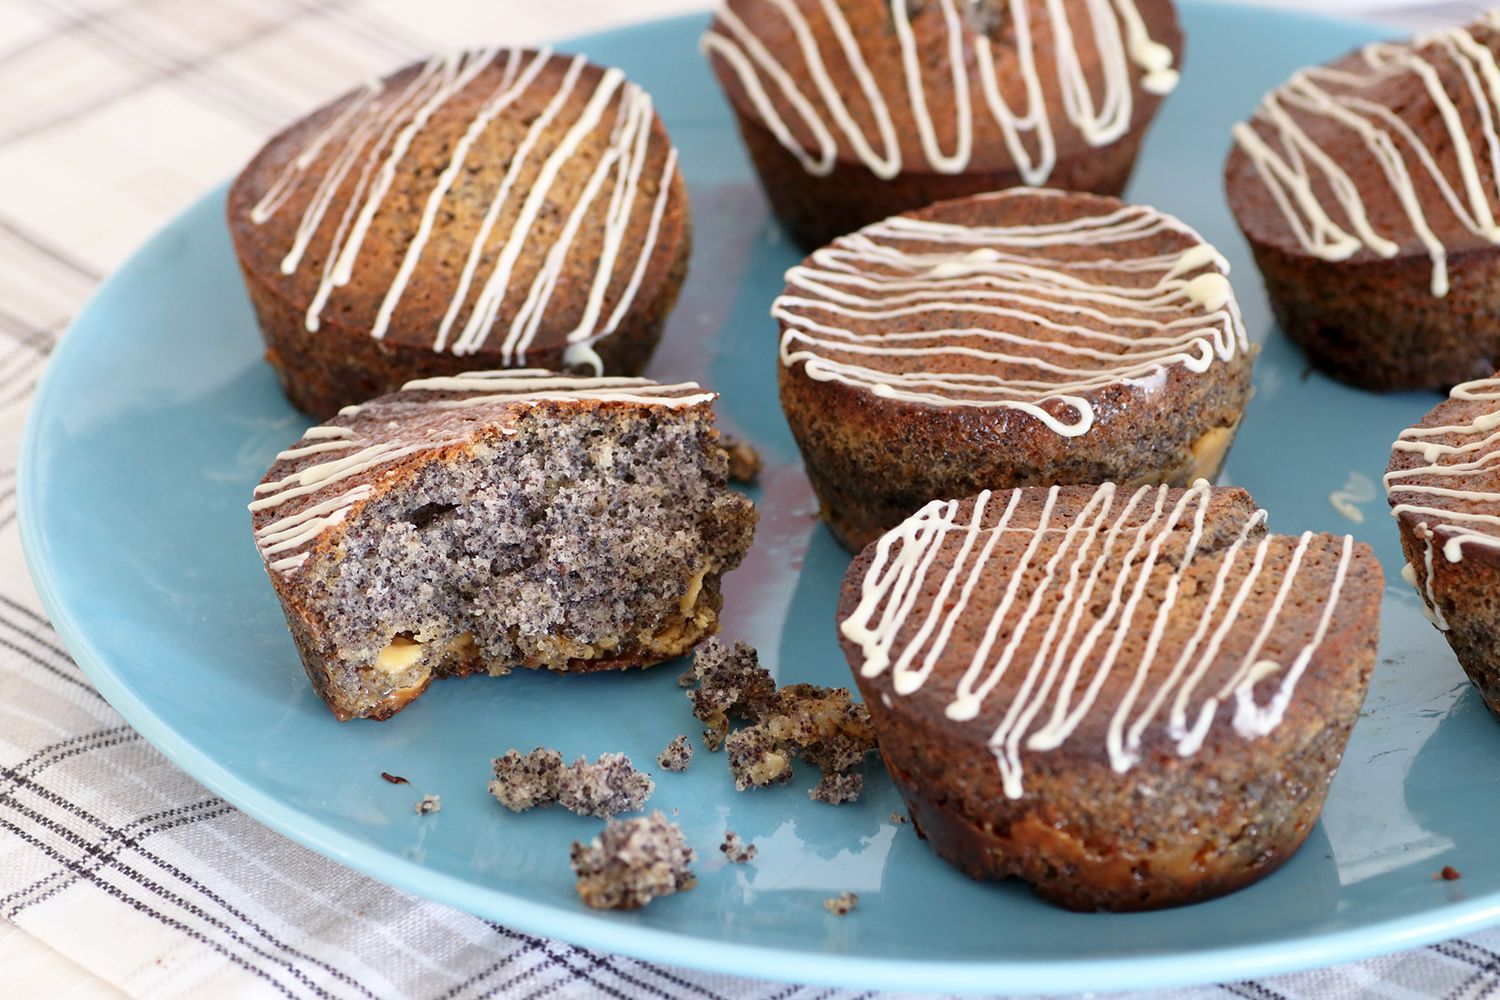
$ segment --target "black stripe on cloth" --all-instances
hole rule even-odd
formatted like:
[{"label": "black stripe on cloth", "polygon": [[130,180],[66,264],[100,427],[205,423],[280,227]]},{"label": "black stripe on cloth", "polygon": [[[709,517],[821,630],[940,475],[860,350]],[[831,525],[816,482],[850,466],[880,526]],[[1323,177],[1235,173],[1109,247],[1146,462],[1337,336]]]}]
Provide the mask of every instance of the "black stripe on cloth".
[{"label": "black stripe on cloth", "polygon": [[[231,813],[233,808],[220,800],[208,800],[195,804],[162,811],[150,817],[143,817],[125,826],[107,831],[89,852],[91,871],[97,872],[103,869],[118,851],[124,849],[133,833],[141,837],[151,836]],[[61,867],[6,897],[14,901],[2,916],[11,922],[27,909],[44,903],[76,883],[79,876],[68,868]],[[65,808],[65,801],[54,794],[41,796],[39,786],[32,785],[30,790],[52,805]],[[121,845],[108,851],[103,848],[113,839],[120,839]],[[0,806],[12,806],[7,797],[0,797]],[[94,817],[86,817],[67,809],[71,813],[92,821]]]},{"label": "black stripe on cloth", "polygon": [[[616,957],[586,949],[564,942],[558,942],[595,966],[629,984],[647,990],[655,990],[659,996],[670,996],[661,992],[659,987],[654,987],[635,978],[616,963]],[[630,967],[656,976],[687,992],[715,1000],[729,1000],[724,995],[688,981],[674,974],[670,970],[648,962],[629,961]],[[487,922],[493,928],[503,934],[519,939],[540,942],[536,939],[491,922]]]},{"label": "black stripe on cloth", "polygon": [[1222,984],[1220,988],[1239,996],[1261,1000],[1289,1000],[1286,995],[1270,988],[1258,981],[1248,980],[1234,983]]},{"label": "black stripe on cloth", "polygon": [[[437,996],[432,1000],[454,1000],[462,993],[477,986],[494,974],[523,960],[538,950],[542,942],[539,938],[528,937],[520,948],[504,956]],[[516,987],[546,970],[553,967],[551,963],[535,964],[487,988],[484,992],[475,994],[475,1000],[481,1000],[504,993],[508,994]]]},{"label": "black stripe on cloth", "polygon": [[[144,843],[147,838],[179,827],[216,818],[233,813],[233,807],[222,800],[213,798],[147,815],[115,828],[48,788],[22,778],[12,790],[0,795],[0,804],[20,808],[13,798],[15,791],[23,786],[48,803],[96,827],[103,834],[93,845],[85,848],[93,860],[93,872],[108,866],[128,872],[119,855],[128,849],[209,900],[256,933],[268,944],[296,959],[317,967],[372,1000],[375,995],[349,975],[331,964],[288,944],[210,888],[147,848]],[[31,886],[0,901],[0,907],[14,899],[50,886],[44,894],[15,903],[5,916],[12,920],[28,907],[39,905],[66,888],[81,875],[70,869],[63,869],[35,882]],[[228,926],[202,910],[199,918],[227,930]]]},{"label": "black stripe on cloth", "polygon": [[[0,623],[59,657],[60,664],[74,665],[72,658],[68,652],[45,635],[35,630],[36,626],[29,626],[10,618],[4,611],[0,609]],[[37,616],[22,604],[0,593],[0,603],[12,610],[21,613],[42,625],[48,632],[52,632],[50,624]],[[0,475],[0,479],[14,477],[14,470],[7,470],[8,477]]]},{"label": "black stripe on cloth", "polygon": [[0,330],[12,339],[27,346],[41,354],[50,354],[56,343],[56,334],[52,328],[31,323],[0,307]]},{"label": "black stripe on cloth", "polygon": [[43,238],[9,216],[0,215],[0,231],[35,252],[68,270],[88,282],[96,283],[102,280],[104,274],[63,247]]},{"label": "black stripe on cloth", "polygon": [[[9,767],[0,766],[0,775],[7,773],[30,775],[41,771],[61,761],[90,750],[132,741],[140,737],[128,724],[71,737],[39,748],[23,761]],[[55,760],[45,759],[60,754]]]},{"label": "black stripe on cloth", "polygon": [[248,123],[263,127],[277,126],[296,111],[279,102],[280,95],[226,67],[219,57],[282,29],[296,17],[265,16],[262,22],[235,36],[230,43],[205,53],[187,50],[171,35],[157,29],[149,14],[136,20],[132,15],[149,7],[143,4],[124,4],[104,11],[90,10],[68,0],[32,0],[33,4],[63,18],[60,28],[88,35],[92,42],[126,59],[145,72],[149,79],[174,79],[192,75],[192,80],[179,90],[184,96],[223,112],[230,112]]},{"label": "black stripe on cloth", "polygon": [[[245,32],[227,43],[163,66],[158,63],[153,74],[114,88],[106,95],[0,135],[0,150],[40,133],[72,123],[162,82],[179,78],[203,68],[214,68],[223,57],[251,44],[265,39],[287,27],[295,18],[271,19],[255,30]],[[250,117],[250,124],[258,131],[268,131],[291,118],[291,113],[261,114],[260,106],[254,102],[261,96],[258,92],[248,107],[236,106],[232,109]],[[205,104],[200,86],[185,86],[178,91]],[[100,36],[106,41],[115,41],[110,30]],[[96,35],[100,34],[96,25],[88,25]],[[51,0],[33,0],[47,5]],[[331,4],[345,0],[327,0]],[[234,99],[241,95],[235,90]]]},{"label": "black stripe on cloth", "polygon": [[36,623],[45,627],[50,630],[52,626],[50,620],[40,613],[29,607],[0,593],[0,602],[19,612]]},{"label": "black stripe on cloth", "polygon": [[[87,873],[82,877],[107,893],[140,913],[144,914],[200,943],[209,947],[229,961],[261,979],[284,996],[295,999],[296,995],[287,985],[257,965],[187,923],[152,907],[140,898],[127,894],[123,890],[92,873]],[[0,816],[0,830],[8,831],[23,842],[50,857],[59,864],[70,865],[75,863],[24,828]]]},{"label": "black stripe on cloth", "polygon": [[69,673],[22,646],[0,636],[0,646],[16,653],[60,679],[88,693],[100,701],[104,701],[103,696],[84,678]]},{"label": "black stripe on cloth", "polygon": [[[571,974],[572,978],[582,980],[601,992],[622,1000],[631,1000],[628,995],[607,984],[591,973],[588,968],[575,966],[566,953],[560,954],[552,950],[551,945],[555,943],[576,952],[582,953],[582,949],[559,942],[551,942],[489,922],[490,926],[503,936],[532,944],[549,960],[548,964],[562,969]],[[556,990],[563,983],[559,982],[538,989],[527,995],[526,1000],[536,1000]],[[674,1000],[668,995],[656,989],[647,994],[667,1000]]]},{"label": "black stripe on cloth", "polygon": [[[1445,995],[1449,998],[1463,997],[1472,990],[1479,989],[1478,997],[1490,995],[1497,985],[1496,973],[1500,971],[1500,956],[1488,950],[1461,940],[1455,940],[1430,945],[1428,949],[1440,955],[1462,963],[1475,970]],[[1463,945],[1481,953],[1481,957],[1465,953]]]},{"label": "black stripe on cloth", "polygon": [[445,45],[429,37],[417,34],[409,24],[396,24],[382,17],[378,11],[366,9],[356,13],[341,5],[329,5],[316,2],[298,4],[307,15],[338,21],[346,30],[360,34],[368,41],[390,53],[394,58],[408,60],[445,50]]},{"label": "black stripe on cloth", "polygon": [[[79,875],[80,879],[112,892],[117,897],[146,905],[136,896],[129,896],[104,878],[103,871],[114,871],[151,895],[219,931],[223,936],[259,958],[279,967],[318,997],[334,1000],[333,994],[315,982],[290,959],[268,953],[225,921],[213,917],[200,906],[176,893],[128,865],[117,857],[97,871],[89,869],[83,860],[72,860],[35,837],[27,836],[27,841],[44,849],[54,859]],[[27,821],[31,830],[40,828],[88,855],[96,853],[84,838],[46,815],[12,801],[8,804],[14,812]],[[152,912],[186,931],[188,926],[181,920],[153,910]],[[20,834],[20,827],[0,817],[0,826]],[[270,979],[269,970],[257,966]]]}]

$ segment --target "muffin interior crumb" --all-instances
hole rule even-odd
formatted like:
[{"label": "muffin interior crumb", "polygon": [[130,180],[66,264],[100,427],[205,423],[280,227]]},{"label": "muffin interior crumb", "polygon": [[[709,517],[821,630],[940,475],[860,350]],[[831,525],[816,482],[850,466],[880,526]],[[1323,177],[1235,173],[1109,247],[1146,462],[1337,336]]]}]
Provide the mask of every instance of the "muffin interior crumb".
[{"label": "muffin interior crumb", "polygon": [[[824,773],[819,784],[808,793],[814,800],[832,804],[857,801],[864,778],[853,771],[875,747],[875,735],[866,706],[853,700],[848,689],[794,683],[778,690],[768,671],[759,665],[757,651],[741,641],[730,647],[712,638],[698,649],[693,663],[698,689],[687,692],[696,717],[708,724],[703,737],[710,750],[726,747],[729,766],[738,790],[784,783],[793,776],[793,761],[800,757]],[[751,723],[730,733],[731,717]]]},{"label": "muffin interior crumb", "polygon": [[693,755],[693,748],[685,735],[679,734],[662,750],[657,759],[659,766],[669,771],[678,772],[685,771],[691,762]]},{"label": "muffin interior crumb", "polygon": [[741,864],[748,863],[757,855],[757,849],[755,845],[746,843],[734,831],[726,831],[724,841],[720,846],[720,850],[730,862]]},{"label": "muffin interior crumb", "polygon": [[588,844],[574,842],[571,851],[572,865],[577,876],[577,891],[584,904],[596,909],[627,910],[638,909],[656,898],[692,888],[697,883],[690,866],[697,856],[685,839],[680,828],[657,810],[648,815],[622,820],[610,820],[604,830]]},{"label": "muffin interior crumb", "polygon": [[654,780],[636,769],[626,754],[604,753],[592,765],[582,756],[566,767],[558,750],[538,748],[524,755],[513,749],[492,761],[494,778],[489,785],[490,793],[503,805],[516,813],[556,803],[578,814],[605,818],[619,813],[639,811],[654,791]]},{"label": "muffin interior crumb", "polygon": [[838,895],[825,900],[822,906],[835,916],[845,916],[857,907],[860,898],[856,893],[845,891]]}]

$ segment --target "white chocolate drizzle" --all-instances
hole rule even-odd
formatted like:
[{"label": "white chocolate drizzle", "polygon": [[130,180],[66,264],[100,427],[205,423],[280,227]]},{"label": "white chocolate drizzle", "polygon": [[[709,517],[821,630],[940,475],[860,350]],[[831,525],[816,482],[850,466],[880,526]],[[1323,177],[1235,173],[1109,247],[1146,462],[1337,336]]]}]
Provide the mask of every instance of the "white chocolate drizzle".
[{"label": "white chocolate drizzle", "polygon": [[[1004,5],[1015,35],[1015,57],[1025,98],[1019,111],[1009,105],[998,80],[991,38],[965,23],[975,0],[935,0],[945,29],[946,51],[940,61],[919,45],[912,27],[909,0],[889,0],[890,16],[902,67],[901,92],[922,148],[923,165],[905,164],[888,91],[874,75],[861,44],[837,0],[761,0],[778,11],[796,43],[794,63],[779,58],[735,10],[743,5],[725,1],[718,6],[715,26],[700,40],[704,53],[721,61],[735,75],[762,123],[811,175],[829,175],[846,149],[878,178],[889,180],[908,168],[955,175],[968,170],[974,158],[976,123],[982,112],[974,95],[980,93],[1025,184],[1045,184],[1057,163],[1057,125],[1048,114],[1049,93],[1088,146],[1104,147],[1120,139],[1130,129],[1135,103],[1132,63],[1145,93],[1164,96],[1179,83],[1172,50],[1151,38],[1134,0],[1045,0],[1043,35],[1050,35],[1056,50],[1052,59],[1040,61],[1056,71],[1044,81],[1033,42],[1032,0],[1009,0]],[[952,151],[942,150],[924,81],[924,64],[938,62],[954,106]],[[858,94],[840,93],[826,61],[832,56],[849,69],[858,84]],[[839,45],[836,56],[819,48],[813,21],[824,22]],[[863,116],[873,120],[877,136],[868,136],[846,99],[856,99]],[[1097,67],[1080,55],[1078,42],[1089,36],[1098,53]],[[813,149],[796,138],[798,124],[813,137]],[[778,109],[778,100],[795,114],[797,124],[788,121]],[[799,82],[799,75],[814,88],[809,94]],[[966,68],[972,59],[977,79]]]},{"label": "white chocolate drizzle", "polygon": [[325,453],[337,454],[298,467],[279,478],[258,484],[248,508],[254,514],[308,498],[312,500],[254,530],[257,547],[270,572],[289,572],[300,568],[309,556],[312,544],[328,529],[342,522],[355,508],[375,494],[374,486],[363,480],[341,491],[329,488],[352,479],[366,480],[369,474],[417,454],[465,443],[480,425],[468,424],[460,432],[426,421],[412,421],[412,431],[402,421],[424,411],[471,408],[484,405],[531,406],[546,402],[589,401],[675,409],[710,403],[717,397],[694,382],[663,384],[636,377],[572,377],[535,369],[510,369],[413,380],[401,392],[433,392],[432,398],[386,397],[340,411],[339,417],[357,422],[353,425],[326,424],[309,428],[298,445],[278,453],[276,463],[293,462]]},{"label": "white chocolate drizzle", "polygon": [[[1009,408],[1027,413],[1061,436],[1085,435],[1096,422],[1090,394],[1110,385],[1127,384],[1146,394],[1176,365],[1197,374],[1250,348],[1223,257],[1188,227],[1152,208],[1122,206],[1105,214],[1040,225],[974,226],[896,216],[839,239],[787,273],[788,291],[776,300],[771,313],[782,322],[781,362],[788,367],[801,363],[809,378],[861,387],[883,398],[944,407]],[[1192,241],[1181,251],[1148,256],[1131,250],[1131,245],[1168,233],[1180,234]],[[1067,197],[1051,191],[1022,189],[983,197],[993,200]],[[947,327],[933,316],[961,315],[963,322]]]},{"label": "white chocolate drizzle", "polygon": [[[659,152],[653,129],[656,119],[651,97],[615,69],[605,69],[591,86],[581,83],[589,64],[581,55],[570,59],[558,87],[527,125],[478,221],[460,270],[436,278],[454,285],[443,316],[431,333],[433,351],[463,356],[493,350],[506,366],[524,364],[551,309],[559,278],[581,231],[597,228],[601,245],[592,276],[581,290],[585,308],[564,338],[565,363],[603,368],[592,344],[616,331],[634,303],[655,248],[677,169],[676,149]],[[282,170],[248,215],[256,226],[271,220],[303,187],[311,188],[280,271],[295,275],[343,192],[345,207],[333,229],[305,320],[307,330],[317,332],[327,305],[353,279],[370,235],[399,176],[420,177],[406,160],[413,145],[450,102],[490,78],[471,118],[452,142],[448,156],[423,199],[416,227],[371,320],[370,335],[378,340],[390,334],[407,287],[421,270],[443,267],[425,258],[458,182],[475,168],[483,135],[522,100],[537,101],[537,81],[555,57],[551,50],[484,49],[433,57],[401,84],[370,83],[356,93]],[[575,161],[592,163],[586,186],[572,203],[559,231],[541,245],[544,261],[527,283],[517,264],[527,248],[538,249],[535,235],[556,194],[557,182]],[[655,158],[662,166],[648,175],[646,166]]]},{"label": "white chocolate drizzle", "polygon": [[[1431,294],[1444,298],[1452,288],[1448,264],[1450,247],[1438,233],[1455,228],[1435,220],[1432,213],[1445,209],[1458,228],[1490,244],[1500,243],[1495,207],[1500,201],[1500,70],[1493,49],[1475,38],[1474,31],[1500,31],[1500,10],[1467,27],[1444,30],[1403,43],[1374,43],[1361,51],[1357,65],[1314,67],[1300,71],[1262,101],[1251,122],[1235,125],[1234,137],[1272,196],[1293,236],[1307,253],[1325,261],[1345,261],[1364,249],[1385,260],[1398,256],[1406,243],[1418,243],[1432,260]],[[1365,174],[1375,180],[1362,188],[1350,177],[1330,136],[1354,137],[1380,169]],[[1375,88],[1395,86],[1405,79],[1417,82],[1424,99],[1403,101],[1398,111],[1371,97]],[[1370,206],[1394,198],[1408,233],[1397,226],[1377,227]],[[1417,132],[1431,119],[1441,124],[1437,141],[1428,143]],[[1437,197],[1423,197],[1429,187]]]},{"label": "white chocolate drizzle", "polygon": [[1492,404],[1472,420],[1431,426],[1416,426],[1403,431],[1393,445],[1393,452],[1419,455],[1421,461],[1413,467],[1389,471],[1383,479],[1393,516],[1411,515],[1417,518],[1413,534],[1423,545],[1423,564],[1421,578],[1409,563],[1402,576],[1419,589],[1429,619],[1444,632],[1450,628],[1439,606],[1435,587],[1434,554],[1439,545],[1444,559],[1451,564],[1462,561],[1465,545],[1500,550],[1500,378],[1489,378],[1456,385],[1449,395],[1452,400]]},{"label": "white chocolate drizzle", "polygon": [[[1200,749],[1222,705],[1231,705],[1231,728],[1246,741],[1267,735],[1279,725],[1309,664],[1328,633],[1352,559],[1353,539],[1344,536],[1333,578],[1314,599],[1304,591],[1297,604],[1322,603],[1316,626],[1305,645],[1279,663],[1264,653],[1296,588],[1314,534],[1303,534],[1280,569],[1267,569],[1274,538],[1263,533],[1265,511],[1247,517],[1231,544],[1203,557],[1218,560],[1207,595],[1197,607],[1178,604],[1186,577],[1201,547],[1213,489],[1202,481],[1173,500],[1168,488],[1147,486],[1131,491],[1104,483],[1074,517],[1057,515],[1058,487],[1048,490],[1041,512],[1023,523],[1018,511],[1023,492],[981,493],[966,514],[958,501],[935,501],[879,540],[874,557],[860,585],[860,602],[839,629],[861,649],[863,677],[889,676],[894,694],[908,697],[928,684],[960,621],[987,623],[966,667],[945,696],[947,718],[960,722],[976,719],[1003,682],[1006,701],[989,741],[1009,798],[1024,795],[1023,751],[1043,753],[1066,745],[1090,716],[1106,719],[1104,747],[1113,770],[1123,775],[1139,760],[1148,730],[1160,729],[1182,757]],[[1024,551],[1001,565],[991,562],[998,542],[1008,533],[1028,538]],[[979,606],[978,584],[986,576],[1008,581],[993,605]],[[1244,604],[1256,592],[1273,594],[1261,620],[1247,620]],[[1156,608],[1145,599],[1149,583],[1163,579]],[[1186,535],[1184,548],[1163,557],[1168,542]],[[1142,642],[1138,657],[1121,652],[1128,639]],[[1189,615],[1190,634],[1168,633]],[[1258,701],[1256,688],[1274,680],[1268,698]],[[1089,608],[1104,608],[1090,621]]]}]

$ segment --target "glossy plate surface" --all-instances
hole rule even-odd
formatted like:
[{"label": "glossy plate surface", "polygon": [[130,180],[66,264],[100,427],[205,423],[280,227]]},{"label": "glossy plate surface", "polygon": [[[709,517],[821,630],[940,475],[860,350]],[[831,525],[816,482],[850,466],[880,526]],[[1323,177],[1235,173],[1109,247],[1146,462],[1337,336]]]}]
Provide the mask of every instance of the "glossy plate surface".
[{"label": "glossy plate surface", "polygon": [[[285,403],[267,366],[229,246],[218,190],[173,222],[103,287],[59,347],[32,412],[22,464],[22,524],[33,573],[59,632],[102,693],[150,740],[215,791],[282,832],[370,875],[527,931],[662,961],[752,975],[852,985],[998,991],[1100,990],[1231,979],[1347,960],[1449,936],[1499,919],[1500,733],[1397,575],[1401,560],[1384,500],[1368,492],[1356,525],[1329,502],[1354,474],[1377,484],[1393,437],[1437,401],[1434,395],[1371,397],[1305,373],[1302,358],[1272,327],[1257,275],[1221,201],[1219,176],[1230,124],[1295,67],[1334,56],[1372,36],[1373,28],[1256,10],[1187,4],[1188,72],[1149,139],[1131,196],[1182,216],[1228,253],[1252,335],[1265,342],[1253,401],[1225,478],[1254,492],[1280,531],[1348,530],[1377,547],[1390,580],[1377,678],[1321,823],[1301,853],[1270,879],[1228,898],[1183,910],[1133,916],[1071,915],[1035,901],[1023,886],[974,884],[937,860],[907,827],[889,822],[899,800],[878,768],[861,803],[837,809],[809,802],[810,768],[787,788],[737,795],[721,757],[701,751],[685,775],[659,774],[654,807],[675,811],[699,854],[699,888],[630,915],[593,914],[575,899],[567,846],[599,825],[557,810],[511,815],[486,794],[489,758],[511,747],[555,746],[568,756],[623,750],[644,765],[676,734],[697,732],[671,665],[627,676],[562,677],[528,673],[440,684],[390,723],[338,725],[310,691],[251,542],[245,503],[265,467],[308,423]],[[779,238],[695,42],[703,21],[691,17],[590,38],[569,47],[624,69],[656,95],[692,188],[696,235],[692,274],[652,373],[660,378],[698,377],[722,392],[722,421],[757,444],[769,465],[755,496],[764,518],[752,556],[728,581],[725,635],[752,641],[781,679],[848,684],[831,617],[846,557],[821,527],[775,397],[775,328],[765,314],[796,254]],[[727,866],[715,848],[727,827],[759,846],[754,865]],[[845,889],[861,894],[860,909],[843,920],[826,915],[821,900]],[[422,793],[442,794],[442,813],[419,819],[411,806]],[[1460,869],[1462,882],[1433,881],[1444,864]],[[409,787],[382,782],[382,769],[409,777]]]}]

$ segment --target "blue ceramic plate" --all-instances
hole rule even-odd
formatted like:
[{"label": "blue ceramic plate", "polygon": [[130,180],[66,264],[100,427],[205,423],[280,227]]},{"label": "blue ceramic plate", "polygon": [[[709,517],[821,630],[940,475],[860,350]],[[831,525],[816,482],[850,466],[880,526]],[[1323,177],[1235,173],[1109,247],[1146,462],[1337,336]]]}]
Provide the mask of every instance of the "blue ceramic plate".
[{"label": "blue ceramic plate", "polygon": [[[1291,70],[1368,41],[1373,28],[1258,10],[1185,4],[1191,47],[1186,78],[1151,135],[1131,196],[1182,216],[1230,255],[1251,332],[1264,343],[1253,400],[1226,478],[1253,491],[1281,531],[1348,530],[1376,546],[1391,580],[1375,682],[1319,828],[1286,868],[1244,892],[1194,908],[1144,915],[1073,915],[1037,902],[1023,886],[970,883],[889,818],[899,799],[878,771],[860,804],[833,809],[808,800],[809,774],[776,791],[735,793],[722,758],[702,752],[686,774],[659,774],[654,806],[675,813],[701,856],[698,888],[631,914],[594,914],[577,902],[568,863],[568,842],[594,834],[599,824],[557,810],[511,815],[487,795],[488,759],[512,747],[555,746],[568,756],[621,750],[646,763],[676,734],[697,731],[671,665],[640,675],[567,677],[528,673],[439,684],[392,722],[339,725],[310,691],[251,542],[245,504],[262,471],[308,422],[286,404],[267,365],[229,245],[218,190],[171,223],[106,284],[61,344],[30,415],[22,467],[22,530],[32,569],[49,612],[72,652],[112,705],[181,767],[250,814],[326,855],[392,884],[538,934],[670,963],[819,983],[993,991],[1101,990],[1223,980],[1332,963],[1442,938],[1500,919],[1500,732],[1397,576],[1400,554],[1383,499],[1369,499],[1353,524],[1328,499],[1354,474],[1378,483],[1392,438],[1437,400],[1429,395],[1370,397],[1314,375],[1272,325],[1254,268],[1220,198],[1220,168],[1230,125]],[[654,23],[575,43],[597,61],[621,66],[656,95],[692,188],[696,234],[692,274],[652,373],[661,378],[698,377],[722,392],[722,420],[765,455],[759,538],[747,564],[729,577],[725,634],[753,642],[782,680],[848,683],[832,620],[845,555],[822,528],[775,397],[775,329],[766,311],[795,255],[770,220],[722,101],[695,49],[701,18]],[[755,864],[727,867],[715,849],[727,827],[759,846]],[[844,889],[861,895],[859,910],[839,920],[820,903]],[[419,819],[411,807],[421,793],[442,794],[442,813]],[[1460,869],[1462,882],[1433,881],[1444,864]],[[382,769],[409,777],[409,787],[382,782]]]}]

